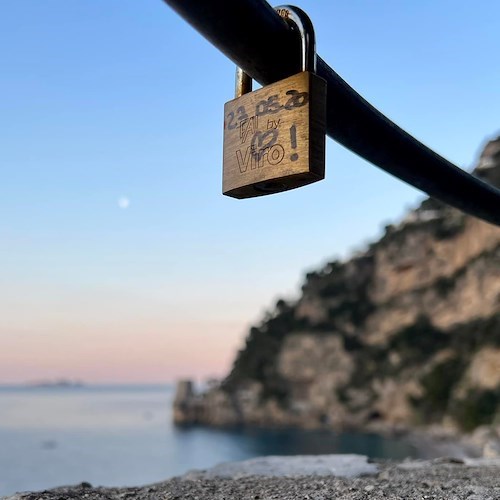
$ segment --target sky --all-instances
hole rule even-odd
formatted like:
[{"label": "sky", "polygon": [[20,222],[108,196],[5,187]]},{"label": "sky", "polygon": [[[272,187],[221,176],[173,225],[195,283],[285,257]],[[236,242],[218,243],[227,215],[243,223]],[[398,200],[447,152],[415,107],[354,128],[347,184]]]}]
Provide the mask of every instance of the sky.
[{"label": "sky", "polygon": [[[297,298],[305,272],[337,258],[345,258],[379,236],[383,225],[396,221],[425,196],[327,138],[326,180],[294,191],[238,201],[221,195],[223,104],[234,97],[234,65],[160,0],[45,0],[2,0],[0,19],[0,347],[0,384],[60,378],[78,379],[91,383],[167,382],[186,377],[221,377],[227,372],[248,331],[279,298]],[[361,95],[405,130],[460,167],[472,168],[485,141],[500,133],[500,66],[498,62],[500,1],[433,0],[409,1],[381,0],[331,1],[305,0],[296,3],[310,15],[316,30],[318,53]]]}]

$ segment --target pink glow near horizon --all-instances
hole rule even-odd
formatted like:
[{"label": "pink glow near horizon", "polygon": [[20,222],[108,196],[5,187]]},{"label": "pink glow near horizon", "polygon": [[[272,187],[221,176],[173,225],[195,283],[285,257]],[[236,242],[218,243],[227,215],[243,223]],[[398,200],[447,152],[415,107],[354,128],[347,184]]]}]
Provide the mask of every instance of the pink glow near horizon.
[{"label": "pink glow near horizon", "polygon": [[199,380],[211,377],[219,378],[227,374],[235,354],[242,341],[240,328],[233,323],[214,323],[208,321],[204,324],[194,324],[159,326],[134,331],[133,327],[129,330],[94,332],[81,329],[70,334],[63,332],[32,334],[19,332],[15,335],[3,336],[0,358],[0,383],[21,383],[39,380],[53,380],[62,378],[92,383],[147,382],[169,382],[181,378],[194,378]]}]

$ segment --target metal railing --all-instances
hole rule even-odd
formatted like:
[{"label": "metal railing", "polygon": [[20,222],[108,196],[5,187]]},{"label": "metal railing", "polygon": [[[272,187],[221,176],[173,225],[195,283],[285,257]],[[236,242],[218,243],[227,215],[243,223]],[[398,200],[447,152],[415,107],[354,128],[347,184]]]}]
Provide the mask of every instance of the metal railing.
[{"label": "metal railing", "polygon": [[[327,81],[327,135],[370,162],[437,199],[496,225],[500,225],[500,190],[465,172],[418,141],[382,114],[355,91],[324,61],[318,56],[316,73]],[[299,40],[283,20],[265,0],[163,0],[253,79],[265,85],[299,72],[297,57]]]}]

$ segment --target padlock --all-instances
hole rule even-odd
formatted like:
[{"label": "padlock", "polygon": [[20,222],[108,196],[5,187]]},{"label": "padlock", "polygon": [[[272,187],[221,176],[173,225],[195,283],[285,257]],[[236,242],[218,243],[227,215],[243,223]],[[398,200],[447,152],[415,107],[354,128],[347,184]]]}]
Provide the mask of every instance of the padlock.
[{"label": "padlock", "polygon": [[251,92],[252,79],[238,67],[236,75],[236,98],[225,104],[223,170],[223,194],[240,199],[275,193],[299,187],[324,179],[325,171],[326,89],[326,82],[316,74],[316,55],[314,29],[307,15],[299,9],[289,6],[276,7],[277,12],[290,24],[291,28],[299,32],[302,46],[301,53],[302,72]]}]

